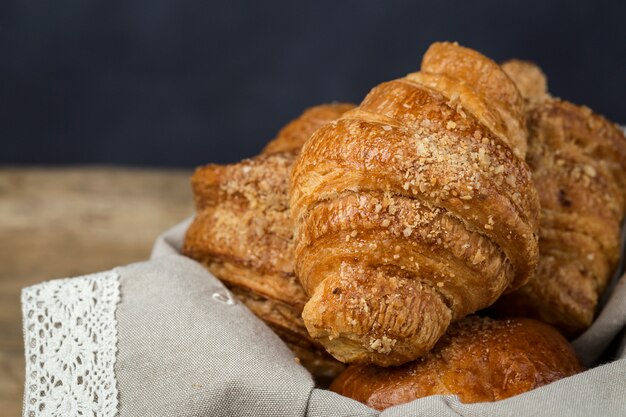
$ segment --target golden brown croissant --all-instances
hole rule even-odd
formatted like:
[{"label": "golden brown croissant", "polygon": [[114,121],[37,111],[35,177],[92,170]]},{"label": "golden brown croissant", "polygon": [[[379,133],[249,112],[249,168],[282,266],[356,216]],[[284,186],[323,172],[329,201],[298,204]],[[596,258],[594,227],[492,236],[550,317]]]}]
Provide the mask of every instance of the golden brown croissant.
[{"label": "golden brown croissant", "polygon": [[526,101],[531,100],[538,100],[547,98],[547,79],[541,68],[529,61],[515,60],[510,60],[502,64],[502,68],[505,72],[514,82],[518,88],[522,96]]},{"label": "golden brown croissant", "polygon": [[306,144],[292,172],[291,211],[295,229],[296,273],[310,298],[302,314],[309,333],[341,362],[370,362],[385,366],[402,364],[428,353],[452,322],[493,303],[503,292],[524,284],[533,271],[537,260],[538,200],[524,159],[525,148],[524,105],[517,89],[496,63],[472,50],[448,43],[435,43],[425,54],[420,72],[376,86],[356,109],[316,131]]},{"label": "golden brown croissant", "polygon": [[[334,104],[314,107],[289,124],[266,149],[275,149],[275,153],[259,156],[231,165],[208,165],[197,170],[192,178],[197,214],[187,233],[182,252],[205,265],[210,272],[223,281],[246,306],[269,325],[291,348],[304,366],[320,381],[334,377],[343,367],[310,338],[301,319],[301,311],[307,298],[293,271],[293,245],[288,206],[288,184],[290,171],[300,146],[317,127],[337,117],[353,105]],[[288,153],[277,149],[289,149]]]},{"label": "golden brown croissant", "polygon": [[276,138],[267,144],[261,154],[269,154],[281,152],[299,152],[307,139],[322,125],[337,118],[347,111],[356,107],[352,104],[346,103],[331,103],[333,104],[319,105],[306,109],[298,118],[292,121],[280,130]]},{"label": "golden brown croissant", "polygon": [[540,257],[537,273],[527,284],[514,293],[506,296],[495,306],[507,315],[528,315],[553,324],[568,335],[574,335],[586,329],[591,324],[599,297],[606,287],[618,260],[620,227],[624,217],[626,180],[626,139],[620,128],[585,107],[575,105],[547,95],[545,78],[534,64],[512,61],[502,66],[521,87],[527,98],[527,120],[529,135],[529,148],[527,157],[539,195],[541,206],[541,221],[539,247]]},{"label": "golden brown croissant", "polygon": [[431,395],[457,395],[461,401],[466,403],[494,401],[517,395],[582,371],[582,366],[566,340],[552,327],[532,319],[510,319],[498,321],[474,316],[466,318],[454,324],[431,352],[421,359],[399,367],[383,368],[372,365],[351,365],[331,385],[331,390],[354,399],[379,410]]}]

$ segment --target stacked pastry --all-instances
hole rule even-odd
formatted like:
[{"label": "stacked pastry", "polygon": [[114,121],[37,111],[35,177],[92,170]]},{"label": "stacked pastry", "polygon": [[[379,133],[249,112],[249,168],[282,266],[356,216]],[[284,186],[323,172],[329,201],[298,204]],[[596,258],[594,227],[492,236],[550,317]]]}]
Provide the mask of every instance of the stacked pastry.
[{"label": "stacked pastry", "polygon": [[[494,310],[510,315],[529,316],[557,326],[565,335],[573,335],[585,329],[591,324],[599,298],[606,287],[619,256],[619,230],[624,217],[624,187],[626,168],[626,139],[620,128],[590,110],[549,96],[545,77],[539,68],[527,62],[512,61],[502,65],[505,71],[516,84],[525,100],[529,143],[527,157],[541,204],[541,218],[539,246],[540,256],[538,267],[527,283],[516,291],[499,299]],[[399,367],[383,368],[372,365],[351,365],[331,386],[332,390],[380,409],[429,395],[454,394],[465,402],[493,401],[521,393],[583,370],[567,341],[551,327],[531,319],[512,319],[495,321],[488,318],[471,317],[455,323],[432,351],[422,358]]]},{"label": "stacked pastry", "polygon": [[250,310],[264,321],[284,340],[304,366],[321,382],[335,376],[343,367],[310,338],[302,322],[301,312],[307,297],[293,272],[293,241],[288,206],[288,184],[291,167],[302,144],[317,127],[337,117],[353,106],[344,103],[313,107],[281,130],[276,139],[268,144],[261,155],[232,165],[208,165],[197,169],[192,179],[197,214],[187,233],[183,249],[186,255],[201,262],[211,272],[225,283],[231,290]]},{"label": "stacked pastry", "polygon": [[209,165],[197,170],[192,180],[198,213],[186,236],[184,252],[203,264],[284,340],[313,374],[328,380],[344,367],[330,356],[352,365],[331,385],[334,390],[380,409],[427,395],[456,393],[464,402],[491,401],[517,394],[583,370],[569,344],[554,328],[533,319],[493,319],[468,315],[497,303],[496,310],[533,317],[555,325],[569,335],[589,326],[598,300],[618,259],[619,227],[625,208],[626,140],[619,128],[587,109],[548,96],[542,71],[528,63],[514,62],[502,67],[475,51],[450,43],[436,43],[425,53],[420,71],[375,87],[356,108],[350,105],[318,106],[285,127],[260,156],[227,166]]},{"label": "stacked pastry", "polygon": [[540,237],[539,243],[540,259],[536,272],[529,282],[513,294],[503,297],[496,307],[509,315],[523,315],[537,318],[556,326],[567,335],[576,335],[591,325],[599,298],[606,288],[619,259],[620,241],[620,226],[623,221],[626,207],[626,141],[620,128],[589,109],[552,97],[547,93],[546,78],[538,67],[528,62],[513,61],[503,64],[504,69],[515,82],[526,99],[529,146],[527,160],[531,168],[541,204]]},{"label": "stacked pastry", "polygon": [[430,351],[452,322],[492,304],[504,293],[523,285],[533,272],[538,259],[537,238],[539,207],[529,168],[524,161],[526,142],[523,101],[516,87],[496,63],[474,51],[448,42],[431,45],[422,60],[422,71],[375,87],[358,107],[317,130],[307,142],[292,171],[291,210],[294,225],[296,273],[309,297],[302,314],[310,335],[324,345],[332,355],[344,362],[372,363],[383,366],[398,365],[418,358]]}]

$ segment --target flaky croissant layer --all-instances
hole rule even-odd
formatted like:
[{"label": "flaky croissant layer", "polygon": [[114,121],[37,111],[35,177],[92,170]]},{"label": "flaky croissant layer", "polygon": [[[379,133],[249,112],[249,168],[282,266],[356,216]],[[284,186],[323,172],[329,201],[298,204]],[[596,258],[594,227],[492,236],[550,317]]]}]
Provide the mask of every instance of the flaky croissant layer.
[{"label": "flaky croissant layer", "polygon": [[537,262],[538,199],[525,161],[526,137],[523,102],[516,87],[495,62],[472,50],[448,43],[437,43],[424,56],[421,72],[379,85],[370,92],[359,107],[317,130],[306,144],[293,169],[290,206],[295,228],[295,271],[309,297],[302,316],[309,332],[334,356],[343,362],[369,362],[384,366],[401,364],[419,357],[431,349],[453,321],[493,303],[504,292],[518,287],[527,281]]},{"label": "flaky croissant layer", "polygon": [[540,259],[536,273],[528,283],[515,292],[502,298],[494,307],[506,315],[523,315],[537,318],[554,325],[570,337],[579,334],[591,325],[597,305],[617,265],[620,252],[620,227],[626,213],[626,137],[618,126],[587,108],[553,97],[548,93],[546,77],[537,66],[529,62],[509,61],[502,67],[518,85],[526,100],[527,127],[529,132],[529,145],[527,158],[539,196],[541,207]]}]

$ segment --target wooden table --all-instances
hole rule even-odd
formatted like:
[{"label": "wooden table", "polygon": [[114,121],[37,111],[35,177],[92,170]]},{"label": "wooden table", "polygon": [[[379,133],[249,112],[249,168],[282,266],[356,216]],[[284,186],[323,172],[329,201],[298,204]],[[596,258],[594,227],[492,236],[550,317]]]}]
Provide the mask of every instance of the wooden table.
[{"label": "wooden table", "polygon": [[153,240],[164,230],[192,214],[192,199],[188,179],[192,171],[153,170],[101,167],[78,167],[74,168],[0,168],[0,415],[9,417],[21,415],[24,373],[22,329],[19,295],[21,288],[47,279],[80,275],[146,259],[149,255]]}]

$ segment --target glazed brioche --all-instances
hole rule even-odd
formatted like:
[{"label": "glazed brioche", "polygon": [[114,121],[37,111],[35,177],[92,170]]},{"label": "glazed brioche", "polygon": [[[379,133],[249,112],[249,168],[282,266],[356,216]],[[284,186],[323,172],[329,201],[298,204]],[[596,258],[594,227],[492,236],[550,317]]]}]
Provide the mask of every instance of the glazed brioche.
[{"label": "glazed brioche", "polygon": [[582,371],[582,366],[568,343],[556,330],[545,324],[531,319],[510,319],[498,321],[474,316],[466,318],[454,324],[431,352],[421,359],[399,367],[383,368],[372,365],[350,365],[332,384],[329,389],[379,410],[431,395],[457,395],[462,402],[469,403],[501,400],[528,391]]},{"label": "glazed brioche", "polygon": [[425,54],[420,72],[376,86],[357,108],[317,130],[305,145],[293,169],[290,207],[295,229],[295,271],[309,298],[302,314],[309,334],[342,362],[374,363],[383,366],[403,364],[428,353],[452,322],[493,303],[503,292],[512,290],[527,282],[537,263],[538,200],[524,158],[526,146],[523,102],[514,84],[493,61],[472,50],[448,43],[435,43]]},{"label": "glazed brioche", "polygon": [[296,354],[300,361],[322,384],[335,376],[343,367],[310,338],[300,316],[307,297],[293,272],[293,241],[288,206],[289,174],[301,145],[315,128],[341,114],[350,105],[334,104],[320,106],[310,109],[280,132],[276,139],[267,145],[265,154],[231,165],[209,165],[197,169],[191,180],[197,213],[187,232],[183,248],[184,254],[202,263],[212,273],[226,284],[237,298],[276,332]]},{"label": "glazed brioche", "polygon": [[511,61],[502,66],[517,83],[527,99],[527,122],[529,134],[529,148],[527,158],[539,196],[541,207],[541,221],[539,245],[540,257],[537,273],[527,284],[514,293],[506,296],[495,307],[506,315],[524,315],[541,319],[556,326],[567,335],[576,335],[591,325],[599,298],[605,289],[618,261],[620,245],[620,226],[624,220],[626,179],[626,139],[621,129],[585,107],[575,105],[548,95],[545,78],[539,68],[530,63]]}]

